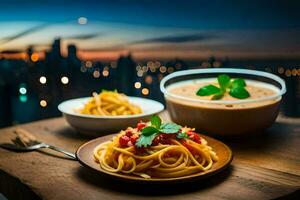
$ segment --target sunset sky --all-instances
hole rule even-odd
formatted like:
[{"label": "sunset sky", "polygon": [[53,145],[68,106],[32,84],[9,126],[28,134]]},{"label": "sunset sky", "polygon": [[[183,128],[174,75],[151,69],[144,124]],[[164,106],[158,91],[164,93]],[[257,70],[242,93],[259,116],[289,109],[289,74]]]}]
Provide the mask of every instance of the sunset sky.
[{"label": "sunset sky", "polygon": [[[73,43],[77,45],[80,55],[85,59],[115,59],[121,54],[130,52],[138,59],[158,58],[163,59],[178,57],[188,59],[207,57],[213,55],[217,57],[255,58],[260,57],[300,57],[300,15],[299,11],[300,5],[297,1],[220,1],[215,0],[207,1],[181,1],[177,0],[169,1],[132,0],[98,1],[60,1],[56,0],[30,1],[12,1],[0,2],[0,51],[9,50],[25,50],[29,45],[33,45],[36,51],[43,51],[48,49],[54,38],[61,37],[64,53],[67,44]],[[80,16],[82,21],[78,23]]]}]

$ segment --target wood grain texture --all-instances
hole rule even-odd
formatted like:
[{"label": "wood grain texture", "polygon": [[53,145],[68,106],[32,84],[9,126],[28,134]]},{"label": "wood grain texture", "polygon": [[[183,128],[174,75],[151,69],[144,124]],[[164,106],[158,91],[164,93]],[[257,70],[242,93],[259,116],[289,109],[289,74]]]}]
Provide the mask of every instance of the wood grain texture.
[{"label": "wood grain texture", "polygon": [[[134,183],[130,184],[113,180],[95,173],[81,166],[78,162],[62,158],[60,154],[45,150],[39,152],[17,153],[0,149],[0,192],[12,199],[28,199],[31,194],[32,198],[73,200],[82,199],[162,199],[175,200],[219,199],[270,199],[289,196],[294,198],[299,194],[300,182],[300,119],[289,119],[280,117],[277,123],[262,135],[249,138],[237,138],[233,140],[221,139],[232,148],[235,157],[230,167],[219,174],[209,178],[206,182],[198,182],[167,186],[155,185],[148,186]],[[69,151],[74,152],[82,144],[90,139],[78,135],[61,117],[27,124],[20,126],[30,131],[39,139],[64,148]],[[0,142],[8,142],[13,135],[13,127],[0,130]],[[161,116],[168,121],[168,116],[165,111]],[[22,191],[26,197],[19,194],[10,191]]]}]

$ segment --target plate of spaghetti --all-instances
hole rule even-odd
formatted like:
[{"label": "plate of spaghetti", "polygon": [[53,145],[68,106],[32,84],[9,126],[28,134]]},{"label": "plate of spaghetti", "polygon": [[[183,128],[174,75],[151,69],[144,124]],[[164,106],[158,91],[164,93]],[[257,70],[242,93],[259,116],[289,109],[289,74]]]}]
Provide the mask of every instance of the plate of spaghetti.
[{"label": "plate of spaghetti", "polygon": [[68,100],[61,103],[58,107],[69,124],[81,133],[90,136],[98,136],[103,133],[114,133],[129,126],[133,126],[138,122],[142,120],[149,120],[151,116],[160,112],[164,109],[164,106],[160,103],[156,101],[138,97],[131,97],[119,92],[103,90],[101,93],[92,92],[92,97],[87,97]]},{"label": "plate of spaghetti", "polygon": [[201,179],[212,175],[226,168],[232,160],[232,153],[229,147],[223,143],[219,141],[209,137],[195,132],[195,129],[168,122],[162,122],[159,116],[153,115],[150,122],[140,122],[134,127],[130,127],[115,134],[97,138],[86,143],[79,147],[76,153],[77,158],[81,164],[103,174],[119,179],[130,181],[153,182],[164,182]]}]

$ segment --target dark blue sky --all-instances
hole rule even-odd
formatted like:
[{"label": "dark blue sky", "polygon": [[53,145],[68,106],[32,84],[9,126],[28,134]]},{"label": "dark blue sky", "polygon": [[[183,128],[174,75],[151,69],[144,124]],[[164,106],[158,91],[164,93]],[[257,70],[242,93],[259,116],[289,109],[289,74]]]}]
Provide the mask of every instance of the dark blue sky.
[{"label": "dark blue sky", "polygon": [[[130,51],[136,56],[141,58],[162,56],[167,58],[172,57],[206,57],[211,55],[236,57],[279,56],[300,56],[300,1],[274,0],[235,0],[222,1],[218,0],[156,0],[100,0],[96,1],[84,0],[39,0],[33,1],[27,0],[0,0],[0,51],[11,49],[25,50],[29,45],[33,45],[36,51],[45,51],[56,37],[62,38],[64,52],[68,43],[75,43],[85,57],[117,58],[122,52]],[[81,26],[77,21],[79,17],[86,17],[89,22]]]},{"label": "dark blue sky", "polygon": [[239,29],[260,28],[291,28],[300,27],[300,1],[274,0],[265,1],[263,0],[239,1],[197,0],[193,1],[189,0],[174,0],[170,1],[162,0],[158,1],[144,0],[129,0],[91,1],[87,0],[83,1],[61,0],[40,0],[36,1],[24,0],[1,0],[0,13],[0,21],[35,21],[58,22],[72,21],[80,16],[86,16],[91,21],[119,22],[124,23],[157,26],[185,27],[201,29],[214,28],[235,28]]}]

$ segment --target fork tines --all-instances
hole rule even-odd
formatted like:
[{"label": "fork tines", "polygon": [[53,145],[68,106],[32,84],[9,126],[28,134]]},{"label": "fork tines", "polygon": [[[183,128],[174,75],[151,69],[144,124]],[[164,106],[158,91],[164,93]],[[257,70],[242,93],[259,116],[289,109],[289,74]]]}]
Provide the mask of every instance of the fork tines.
[{"label": "fork tines", "polygon": [[24,147],[33,145],[39,143],[35,137],[30,133],[26,130],[18,128],[19,129],[14,130],[14,132],[16,135],[16,136],[13,140],[12,138],[12,142],[16,144],[17,145],[24,146]]}]

